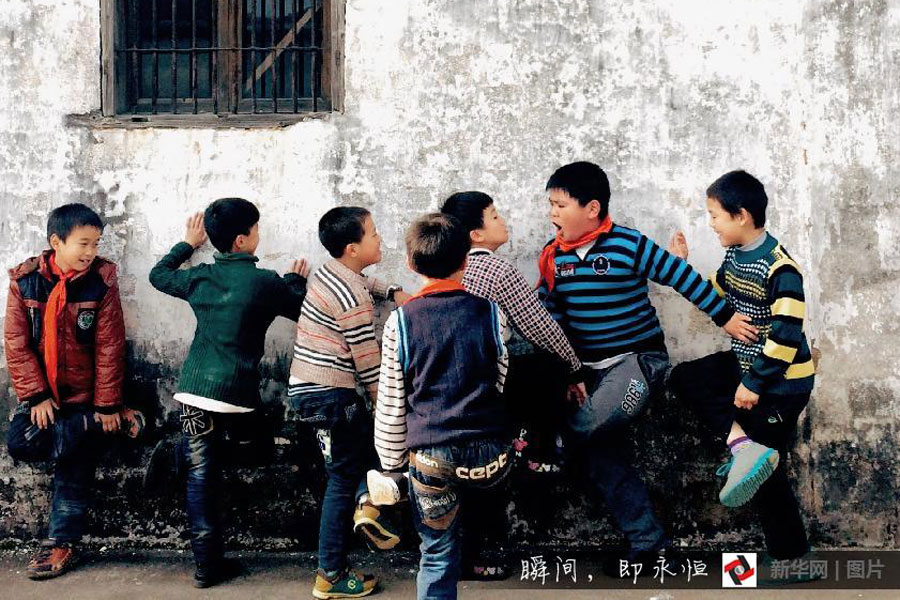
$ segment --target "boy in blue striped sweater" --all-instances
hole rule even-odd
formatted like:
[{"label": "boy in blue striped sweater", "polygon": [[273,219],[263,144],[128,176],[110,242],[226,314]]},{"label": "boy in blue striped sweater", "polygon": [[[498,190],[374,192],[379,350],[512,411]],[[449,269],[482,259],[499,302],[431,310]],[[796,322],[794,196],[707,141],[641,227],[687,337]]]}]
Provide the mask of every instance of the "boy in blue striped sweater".
[{"label": "boy in blue striped sweater", "polygon": [[[769,554],[782,561],[805,555],[809,545],[797,502],[780,458],[786,454],[799,416],[808,403],[815,379],[812,354],[804,332],[805,305],[802,276],[796,262],[764,227],[768,200],[763,184],[745,171],[732,171],[719,178],[707,189],[707,207],[711,226],[726,249],[724,260],[711,282],[732,307],[751,316],[758,333],[751,342],[734,338],[731,350],[680,364],[673,369],[669,384],[675,395],[692,406],[713,438],[720,444],[727,443],[732,459],[718,472],[728,478],[718,497],[725,506],[739,506],[750,501],[760,518]],[[680,233],[672,250],[686,259],[688,246]]]},{"label": "boy in blue striped sweater", "polygon": [[590,486],[606,500],[609,510],[629,543],[628,560],[652,558],[667,546],[667,540],[638,472],[622,455],[628,444],[629,423],[644,411],[650,399],[662,390],[668,361],[663,332],[648,295],[648,280],[674,288],[733,336],[753,335],[747,317],[737,314],[704,278],[684,261],[666,251],[637,230],[614,224],[609,214],[610,187],[606,174],[598,165],[587,162],[577,162],[559,168],[548,180],[550,219],[557,230],[556,238],[547,244],[541,254],[539,296],[562,327],[585,366],[588,397],[567,416],[568,433],[577,454],[585,458]]}]

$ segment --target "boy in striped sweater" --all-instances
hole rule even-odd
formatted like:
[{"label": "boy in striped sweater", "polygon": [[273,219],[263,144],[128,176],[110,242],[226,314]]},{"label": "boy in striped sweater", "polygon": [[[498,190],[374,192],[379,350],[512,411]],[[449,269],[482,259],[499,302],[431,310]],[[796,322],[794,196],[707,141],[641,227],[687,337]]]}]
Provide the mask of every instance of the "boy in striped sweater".
[{"label": "boy in striped sweater", "polygon": [[[769,552],[776,559],[793,559],[805,554],[809,546],[798,505],[780,458],[787,450],[798,419],[809,400],[814,381],[814,364],[804,331],[805,306],[802,277],[797,264],[775,238],[764,229],[768,197],[761,182],[744,171],[732,171],[717,179],[707,190],[707,207],[711,226],[727,250],[722,264],[711,281],[719,294],[736,310],[751,316],[758,334],[749,340],[734,339],[730,350],[678,365],[672,372],[669,384],[678,397],[693,406],[717,443],[727,443],[733,458],[718,473],[728,476],[719,498],[727,506],[740,506],[750,500],[759,515]],[[672,249],[686,259],[687,245],[679,231]]]},{"label": "boy in striped sweater", "polygon": [[[299,317],[289,380],[289,403],[300,419],[315,428],[328,476],[319,529],[319,567],[312,594],[317,598],[340,598],[364,596],[372,592],[378,582],[372,575],[358,575],[349,570],[346,561],[347,533],[352,515],[355,525],[377,548],[390,549],[400,538],[381,523],[379,510],[367,500],[366,471],[378,464],[373,445],[372,407],[376,403],[380,362],[380,350],[374,331],[374,299],[401,301],[409,297],[399,288],[362,274],[362,270],[381,261],[381,241],[369,210],[357,207],[337,207],[327,212],[319,221],[319,239],[333,257],[311,276]],[[368,393],[368,401],[357,393],[357,383]]]},{"label": "boy in striped sweater", "polygon": [[609,510],[629,543],[628,559],[654,560],[654,555],[667,547],[667,540],[639,474],[622,455],[631,442],[627,438],[631,421],[644,411],[650,399],[661,391],[669,361],[663,333],[648,294],[648,280],[672,287],[732,335],[747,335],[747,318],[737,314],[695,270],[638,231],[613,223],[609,214],[610,187],[603,169],[589,162],[577,162],[559,168],[548,180],[550,219],[557,230],[556,238],[546,245],[538,262],[541,275],[539,294],[547,308],[562,327],[587,370],[587,399],[567,414],[567,430],[576,454],[587,462],[587,477],[591,487],[606,500]]}]

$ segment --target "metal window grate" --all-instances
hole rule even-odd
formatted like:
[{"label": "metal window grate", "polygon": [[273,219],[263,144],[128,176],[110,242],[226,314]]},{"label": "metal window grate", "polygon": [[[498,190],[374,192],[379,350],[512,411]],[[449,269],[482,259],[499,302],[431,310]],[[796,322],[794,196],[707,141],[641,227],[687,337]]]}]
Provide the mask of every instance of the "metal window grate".
[{"label": "metal window grate", "polygon": [[124,0],[118,7],[118,33],[115,48],[119,113],[146,114],[283,114],[330,110],[329,99],[322,94],[323,39],[325,33],[323,7],[327,0]]}]

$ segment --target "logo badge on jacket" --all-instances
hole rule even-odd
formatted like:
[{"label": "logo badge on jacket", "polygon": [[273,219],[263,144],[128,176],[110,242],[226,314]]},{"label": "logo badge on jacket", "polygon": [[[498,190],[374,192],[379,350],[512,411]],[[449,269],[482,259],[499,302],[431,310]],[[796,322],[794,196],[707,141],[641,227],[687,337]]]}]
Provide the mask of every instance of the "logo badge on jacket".
[{"label": "logo badge on jacket", "polygon": [[78,313],[77,318],[77,326],[82,330],[88,330],[94,324],[95,318],[95,311],[91,310],[83,310]]},{"label": "logo badge on jacket", "polygon": [[610,261],[604,256],[600,255],[592,261],[592,268],[595,273],[599,275],[602,275],[607,273],[610,267]]},{"label": "logo badge on jacket", "polygon": [[576,267],[575,263],[564,263],[556,265],[556,277],[567,277],[574,276]]}]

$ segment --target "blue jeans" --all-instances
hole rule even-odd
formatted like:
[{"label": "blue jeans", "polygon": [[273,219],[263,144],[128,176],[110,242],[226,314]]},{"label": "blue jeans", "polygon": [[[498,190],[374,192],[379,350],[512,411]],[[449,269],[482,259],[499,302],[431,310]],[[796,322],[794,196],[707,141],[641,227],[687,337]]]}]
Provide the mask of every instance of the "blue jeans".
[{"label": "blue jeans", "polygon": [[422,448],[410,451],[410,489],[415,525],[421,540],[420,568],[417,577],[417,596],[419,600],[455,599],[463,556],[462,537],[465,529],[466,535],[491,537],[498,534],[497,529],[505,529],[505,518],[502,509],[507,501],[505,483],[510,469],[512,456],[511,442],[505,440],[479,439],[456,444]]},{"label": "blue jeans", "polygon": [[93,406],[64,405],[56,414],[56,422],[43,430],[30,422],[30,407],[26,404],[20,404],[10,425],[7,443],[11,457],[17,461],[30,462],[53,461],[55,465],[48,537],[60,543],[78,542],[84,534],[88,507],[95,475],[97,447],[95,434],[103,429],[95,423]]},{"label": "blue jeans", "polygon": [[668,358],[664,353],[655,352],[631,355],[615,365],[605,369],[594,371],[586,382],[589,399],[569,417],[569,436],[573,443],[569,449],[586,461],[588,479],[591,491],[603,498],[612,516],[628,542],[630,555],[643,551],[655,551],[666,545],[668,541],[662,526],[655,514],[647,489],[626,451],[631,445],[631,424],[663,390]]},{"label": "blue jeans", "polygon": [[373,420],[363,398],[353,389],[333,388],[329,390],[289,397],[288,402],[300,421],[314,427],[323,456],[327,480],[320,519],[318,555],[320,569],[331,575],[345,568],[350,525],[358,498],[367,491],[365,477],[367,470],[377,468],[378,462],[374,447]]},{"label": "blue jeans", "polygon": [[219,499],[221,495],[223,471],[226,465],[237,463],[243,466],[253,466],[265,463],[270,456],[273,435],[271,431],[266,431],[265,423],[259,411],[247,413],[214,413],[183,404],[181,417],[182,437],[179,451],[186,471],[186,506],[193,554],[197,567],[210,568],[223,559],[224,549],[221,532]]}]

